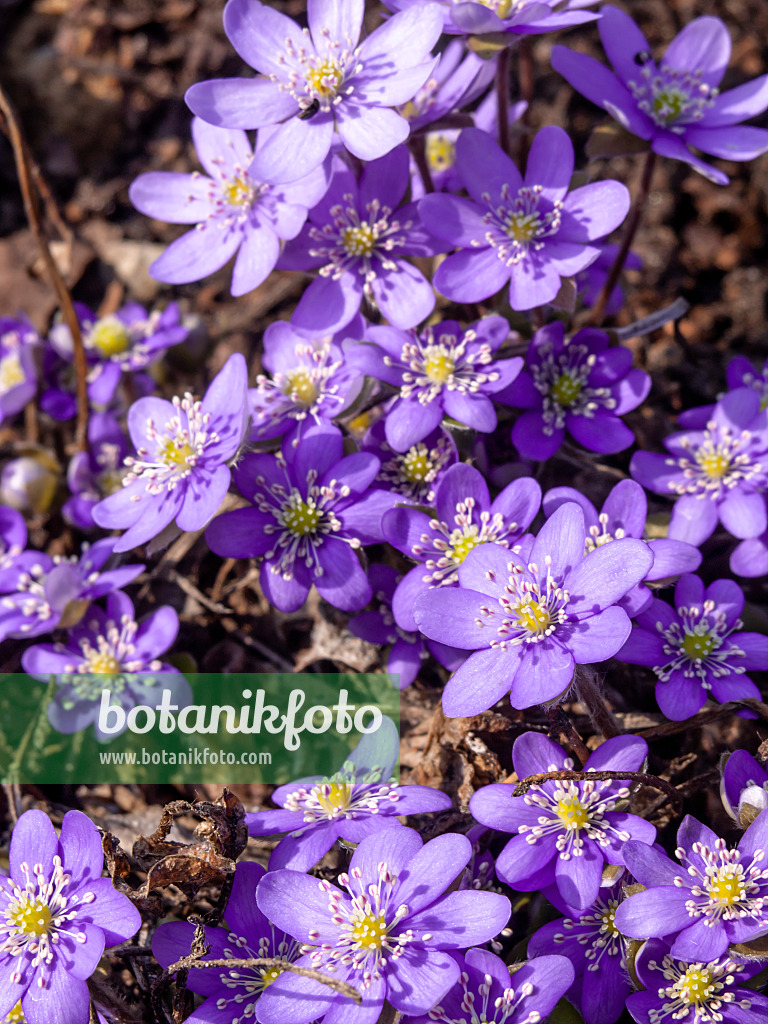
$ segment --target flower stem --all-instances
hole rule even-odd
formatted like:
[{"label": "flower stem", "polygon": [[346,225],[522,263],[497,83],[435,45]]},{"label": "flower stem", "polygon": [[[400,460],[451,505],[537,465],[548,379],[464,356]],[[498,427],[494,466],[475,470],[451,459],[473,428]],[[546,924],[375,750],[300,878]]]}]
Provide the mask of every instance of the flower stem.
[{"label": "flower stem", "polygon": [[561,738],[570,749],[581,765],[585,764],[589,756],[589,751],[576,731],[569,717],[560,703],[546,707],[545,711],[550,725],[549,732],[550,739],[556,742]]},{"label": "flower stem", "polygon": [[497,60],[496,77],[496,83],[498,114],[498,131],[500,147],[506,154],[510,155],[509,103],[510,81],[510,50],[507,46],[499,52]]},{"label": "flower stem", "polygon": [[587,712],[594,727],[606,739],[620,735],[621,729],[617,720],[605,703],[599,691],[595,672],[586,666],[579,665],[576,670],[574,681],[578,697]]},{"label": "flower stem", "polygon": [[423,136],[409,139],[409,148],[413,156],[419,172],[426,195],[427,194],[433,193],[435,188],[426,156],[426,136]]},{"label": "flower stem", "polygon": [[649,149],[646,155],[638,191],[631,209],[621,245],[604,285],[585,326],[599,326],[604,319],[606,307],[612,293],[618,282],[645,209],[657,155]]}]

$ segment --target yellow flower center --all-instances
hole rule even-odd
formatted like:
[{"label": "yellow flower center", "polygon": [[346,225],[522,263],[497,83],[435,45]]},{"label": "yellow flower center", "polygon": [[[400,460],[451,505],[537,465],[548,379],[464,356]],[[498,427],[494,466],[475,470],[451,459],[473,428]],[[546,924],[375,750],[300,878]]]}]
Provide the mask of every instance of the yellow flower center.
[{"label": "yellow flower center", "polygon": [[470,533],[466,533],[459,529],[454,530],[450,536],[449,541],[451,548],[448,554],[455,562],[462,563],[470,552],[484,542],[478,535],[476,527],[469,527],[476,532]]},{"label": "yellow flower center", "polygon": [[122,354],[130,347],[130,336],[124,324],[114,316],[109,316],[103,318],[96,323],[90,331],[86,340],[86,346],[90,348],[96,348],[102,356],[109,357]]},{"label": "yellow flower center", "polygon": [[158,460],[170,467],[187,468],[189,464],[188,460],[196,454],[188,441],[179,442],[168,436],[162,443],[158,451]]},{"label": "yellow flower center", "polygon": [[550,394],[561,408],[567,407],[573,404],[578,398],[581,391],[581,383],[569,374],[565,372],[554,382],[550,390]]},{"label": "yellow flower center", "polygon": [[372,417],[370,412],[364,412],[351,420],[347,427],[354,437],[362,437],[372,424]]},{"label": "yellow flower center", "polygon": [[456,158],[456,151],[454,142],[447,136],[441,133],[429,133],[426,138],[425,146],[426,160],[431,171],[440,172],[447,170],[455,164]]},{"label": "yellow flower center", "polygon": [[308,72],[306,79],[310,91],[319,98],[327,99],[335,96],[343,80],[343,71],[335,61],[327,59]]},{"label": "yellow flower center", "polygon": [[539,635],[545,632],[551,624],[551,617],[546,608],[535,602],[531,601],[527,601],[520,604],[517,609],[517,625],[532,634]]},{"label": "yellow flower center", "polygon": [[506,233],[514,240],[520,242],[529,242],[536,238],[539,232],[541,225],[539,216],[537,212],[525,213],[522,212],[509,214],[506,224]]},{"label": "yellow flower center", "polygon": [[512,10],[514,5],[514,0],[479,0],[480,3],[494,11],[500,19],[508,17]]},{"label": "yellow flower center", "polygon": [[367,223],[363,222],[358,226],[347,227],[342,231],[341,236],[343,244],[349,254],[358,257],[369,256],[374,250],[376,243],[376,239],[372,229]]},{"label": "yellow flower center", "polygon": [[725,906],[730,906],[740,901],[746,893],[746,885],[740,872],[734,870],[734,866],[727,865],[720,868],[717,874],[707,885],[708,892],[712,901]]},{"label": "yellow flower center", "polygon": [[701,634],[691,633],[686,633],[682,645],[684,651],[688,658],[694,661],[705,658],[711,653],[715,645],[715,640],[710,633]]},{"label": "yellow flower center", "polygon": [[26,1019],[24,1015],[20,1000],[9,1012],[7,1016],[3,1020],[3,1024],[26,1024]]},{"label": "yellow flower center", "polygon": [[225,200],[229,205],[243,207],[251,204],[254,193],[253,187],[244,176],[239,176],[228,181],[223,185],[222,190]]},{"label": "yellow flower center", "polygon": [[712,452],[703,455],[697,460],[705,473],[712,479],[722,479],[727,473],[730,467],[730,461],[725,455],[716,452]]},{"label": "yellow flower center", "polygon": [[712,983],[713,977],[712,972],[700,965],[692,965],[674,985],[672,991],[685,1005],[698,1004],[704,1002],[714,994],[715,988]]},{"label": "yellow flower center", "polygon": [[654,98],[653,109],[656,116],[667,123],[675,121],[681,113],[690,99],[689,95],[669,84],[665,89],[658,92]]},{"label": "yellow flower center", "polygon": [[443,349],[430,346],[426,351],[426,357],[424,363],[424,374],[432,381],[438,383],[446,383],[453,375],[455,368],[455,362]]},{"label": "yellow flower center", "polygon": [[430,469],[427,449],[422,445],[414,445],[406,454],[402,460],[402,468],[403,474],[408,481],[412,483],[423,483],[428,475]]},{"label": "yellow flower center", "polygon": [[26,379],[24,371],[22,367],[18,352],[12,352],[0,359],[0,394],[5,394],[13,388],[23,383]]},{"label": "yellow flower center", "polygon": [[321,520],[322,512],[317,508],[299,500],[296,504],[283,508],[283,522],[287,529],[297,536],[303,536],[313,532]]},{"label": "yellow flower center", "polygon": [[40,937],[50,931],[53,918],[51,911],[45,900],[39,897],[33,900],[27,896],[13,905],[6,914],[7,919],[16,929],[25,934]]},{"label": "yellow flower center", "polygon": [[378,914],[369,914],[359,917],[352,928],[351,935],[354,940],[360,947],[380,950],[387,936],[387,928],[384,918],[384,913]]},{"label": "yellow flower center", "polygon": [[335,810],[343,808],[349,805],[352,788],[351,786],[343,783],[337,783],[329,785],[315,787],[315,791],[318,801],[325,811],[331,813]]},{"label": "yellow flower center", "polygon": [[558,801],[558,807],[557,814],[564,826],[568,829],[578,830],[586,826],[589,820],[589,813],[583,806],[576,796],[569,795],[562,798]]},{"label": "yellow flower center", "polygon": [[284,972],[285,968],[277,966],[272,967],[262,971],[261,978],[261,984],[263,988],[267,987],[279,977]]},{"label": "yellow flower center", "polygon": [[316,401],[318,394],[317,389],[308,370],[304,368],[298,368],[286,373],[286,382],[283,388],[284,393],[295,398],[305,406],[310,406]]},{"label": "yellow flower center", "polygon": [[112,654],[94,650],[86,658],[88,670],[94,673],[105,674],[115,674],[120,672],[121,666]]}]

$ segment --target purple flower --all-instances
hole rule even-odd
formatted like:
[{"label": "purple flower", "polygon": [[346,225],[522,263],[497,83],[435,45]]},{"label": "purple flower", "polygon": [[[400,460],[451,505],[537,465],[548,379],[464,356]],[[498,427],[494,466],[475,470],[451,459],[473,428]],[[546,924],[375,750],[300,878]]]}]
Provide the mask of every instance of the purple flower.
[{"label": "purple flower", "polygon": [[27,528],[24,518],[20,512],[8,506],[0,505],[0,594],[15,590],[18,577],[16,566],[18,556],[22,555],[27,543]]},{"label": "purple flower", "polygon": [[430,652],[442,666],[451,671],[455,670],[466,657],[465,652],[424,638],[418,631],[407,631],[397,625],[392,610],[392,601],[400,578],[395,569],[384,565],[372,565],[367,573],[378,608],[358,614],[348,622],[348,628],[356,636],[368,642],[389,648],[386,664],[387,673],[398,676],[399,689],[405,689],[414,682],[421,668],[422,661]]},{"label": "purple flower", "polygon": [[[46,341],[43,353],[43,366],[42,379],[44,385],[40,398],[40,409],[56,421],[63,422],[74,418],[77,412],[76,377],[71,353],[64,358],[50,341]],[[131,375],[131,400],[153,394],[157,385],[148,372],[134,371]],[[93,411],[97,405],[93,397],[94,387],[97,395],[101,393],[103,364],[91,366],[88,389],[89,405]],[[124,412],[125,404],[119,390],[114,392],[107,406],[114,415]],[[63,352],[67,336],[62,331],[58,336],[57,344]],[[114,369],[108,369],[106,380],[107,385]],[[105,411],[99,404],[98,411]]]},{"label": "purple flower", "polygon": [[464,329],[457,321],[447,320],[426,328],[419,334],[383,327],[370,327],[364,343],[350,353],[350,362],[363,373],[399,389],[399,395],[386,414],[386,440],[396,451],[404,452],[431,433],[446,415],[466,426],[485,433],[493,432],[497,425],[497,417],[492,398],[512,383],[522,369],[522,358],[498,359],[494,357],[509,336],[509,323],[502,316],[488,316]]},{"label": "purple flower", "polygon": [[561,956],[546,956],[534,958],[522,964],[515,964],[513,970],[500,958],[484,949],[470,949],[465,955],[453,954],[461,970],[459,981],[427,1014],[402,1017],[402,1024],[465,1024],[476,1021],[485,1021],[491,1024],[525,1024],[545,1020],[573,981],[573,968],[568,960]]},{"label": "purple flower", "polygon": [[34,350],[41,340],[32,325],[25,320],[7,317],[0,317],[0,423],[16,415],[35,395],[37,388],[37,372],[34,355]]},{"label": "purple flower", "polygon": [[[619,246],[612,243],[600,244],[600,256],[587,268],[576,275],[576,283],[584,307],[591,308],[597,300],[618,254]],[[615,315],[623,308],[624,296],[621,285],[617,284],[613,290],[606,305],[606,314]],[[642,258],[631,250],[624,264],[624,270],[640,271],[643,267]]]},{"label": "purple flower", "polygon": [[473,825],[466,834],[472,845],[472,856],[465,870],[459,886],[460,891],[467,889],[499,891],[495,884],[496,877],[495,870],[495,859],[488,850],[483,851],[481,847],[481,838],[490,831],[481,825]]},{"label": "purple flower", "polygon": [[[260,864],[240,861],[236,866],[232,888],[224,913],[224,917],[229,930],[222,927],[205,927],[205,943],[210,949],[203,959],[275,958],[290,963],[296,961],[300,954],[300,944],[271,923],[257,907],[256,898],[265,870]],[[213,968],[191,971],[187,980],[187,989],[205,997],[204,1001],[186,1020],[187,1024],[228,1024],[252,1020],[261,1021],[260,1000],[265,990],[283,972],[279,966],[229,969]],[[189,954],[195,934],[195,926],[185,920],[161,924],[152,937],[152,952],[162,967],[166,968]]]},{"label": "purple flower", "polygon": [[62,513],[67,522],[82,530],[94,529],[93,507],[103,498],[119,490],[127,471],[123,463],[130,449],[127,438],[115,417],[109,413],[94,412],[89,416],[88,433],[88,451],[77,452],[70,461],[67,471],[67,484],[72,496],[62,506]]},{"label": "purple flower", "polygon": [[137,623],[133,603],[120,591],[107,596],[106,611],[92,605],[80,623],[69,631],[65,642],[31,646],[21,655],[24,672],[45,683],[54,675],[57,689],[48,710],[48,719],[56,730],[65,734],[77,732],[93,724],[97,738],[101,741],[108,737],[98,728],[99,706],[103,690],[111,691],[111,703],[120,705],[127,711],[138,704],[155,704],[161,690],[170,690],[172,701],[182,708],[191,702],[191,689],[185,678],[173,667],[159,659],[175,642],[179,626],[178,614],[171,606],[161,606]]},{"label": "purple flower", "polygon": [[309,871],[339,839],[355,844],[377,831],[403,829],[398,817],[450,809],[452,802],[450,796],[426,786],[396,784],[392,779],[392,772],[399,755],[399,732],[391,719],[385,719],[376,733],[363,736],[340,770],[328,778],[315,776],[284,785],[274,791],[271,798],[281,809],[246,814],[246,821],[251,837],[287,833],[272,853],[269,863],[270,870],[288,868],[298,871]]},{"label": "purple flower", "polygon": [[[534,891],[554,884],[566,905],[583,912],[597,900],[605,864],[624,865],[624,843],[634,838],[637,845],[654,843],[655,827],[649,822],[624,810],[630,791],[627,781],[549,781],[531,787],[525,795],[514,798],[512,785],[503,783],[484,786],[470,800],[470,813],[484,825],[514,835],[496,859],[496,872],[504,882],[521,891]],[[511,757],[519,780],[535,774],[574,768],[573,762],[558,745],[539,733],[525,733],[516,739]],[[639,771],[647,755],[647,743],[637,736],[619,736],[605,741],[587,760],[584,771]]]},{"label": "purple flower", "polygon": [[86,611],[89,602],[118,590],[133,581],[145,568],[142,563],[104,569],[114,552],[115,539],[102,539],[91,545],[83,544],[80,557],[51,556],[42,552],[27,550],[13,557],[12,565],[0,577],[4,593],[0,598],[0,641],[6,637],[31,638],[51,632],[63,621],[68,625],[76,623]]},{"label": "purple flower", "polygon": [[128,898],[115,890],[110,879],[102,878],[103,856],[100,833],[90,819],[78,811],[67,812],[58,839],[49,818],[40,810],[29,810],[18,819],[11,840],[8,877],[0,877],[0,896],[3,906],[0,921],[0,976],[2,983],[0,1015],[7,1016],[20,1001],[24,1017],[29,1024],[89,1024],[90,1000],[86,981],[94,973],[106,946],[114,946],[130,938],[142,924],[139,913]]},{"label": "purple flower", "polygon": [[[383,534],[389,543],[419,563],[409,571],[397,587],[392,606],[396,622],[401,628],[412,631],[420,628],[414,615],[414,603],[420,595],[434,588],[445,588],[457,582],[460,570],[467,556],[478,546],[492,545],[503,556],[518,543],[539,510],[541,489],[534,479],[527,477],[513,481],[491,502],[487,484],[478,470],[462,462],[447,470],[436,489],[434,517],[417,508],[396,508],[386,514],[382,523]],[[452,638],[422,630],[430,638],[453,646]]]},{"label": "purple flower", "polygon": [[244,356],[233,354],[212,382],[202,400],[196,400],[188,393],[169,402],[159,398],[142,398],[130,407],[127,426],[137,455],[124,460],[130,471],[123,479],[121,489],[98,503],[93,510],[93,519],[102,528],[127,530],[116,542],[115,551],[127,551],[154,538],[173,522],[180,531],[195,531],[203,528],[220,507],[229,488],[231,475],[229,464],[236,456],[247,428],[247,374]]},{"label": "purple flower", "polygon": [[579,92],[604,109],[628,131],[650,142],[651,149],[660,155],[684,161],[715,183],[728,184],[729,178],[694,155],[689,147],[729,160],[747,161],[768,150],[768,130],[739,125],[739,121],[760,114],[768,105],[768,74],[721,94],[718,88],[730,60],[731,42],[726,25],[715,17],[700,17],[689,23],[671,42],[659,64],[654,61],[649,42],[630,16],[613,6],[603,6],[598,26],[603,46],[613,68],[613,72],[594,59],[558,45],[552,48],[552,66]]},{"label": "purple flower", "polygon": [[359,343],[354,338],[363,336],[365,326],[362,317],[358,317],[334,339],[327,336],[310,338],[297,334],[287,322],[275,320],[264,332],[262,365],[272,376],[259,375],[255,388],[248,391],[252,418],[251,440],[256,442],[286,434],[291,441],[300,441],[302,426],[310,422],[328,424],[344,412],[359,395],[362,385],[359,375],[347,359],[350,347]]},{"label": "purple flower", "polygon": [[582,510],[570,502],[557,509],[541,529],[526,559],[495,544],[486,544],[468,554],[458,568],[459,588],[440,588],[421,595],[414,608],[415,622],[427,637],[474,652],[452,676],[443,693],[443,709],[449,717],[464,717],[488,710],[508,692],[513,707],[523,709],[555,699],[570,686],[576,665],[600,662],[615,655],[631,631],[630,617],[616,603],[645,577],[652,565],[653,555],[642,541],[623,538],[584,555],[587,535]]},{"label": "purple flower", "polygon": [[562,128],[546,127],[536,135],[529,154],[525,178],[489,134],[472,127],[463,130],[456,145],[457,170],[471,199],[442,194],[429,195],[419,202],[419,212],[428,231],[461,250],[443,261],[434,275],[434,287],[454,302],[475,302],[490,297],[509,283],[509,302],[514,310],[527,310],[553,301],[561,286],[561,278],[569,278],[588,267],[601,253],[593,243],[613,231],[623,220],[629,207],[629,194],[625,186],[612,180],[589,184],[568,193],[574,164],[573,144]]},{"label": "purple flower", "polygon": [[509,387],[497,395],[497,401],[525,410],[512,429],[512,442],[522,457],[542,461],[548,459],[558,451],[568,433],[586,449],[604,454],[621,451],[634,443],[634,433],[618,418],[641,404],[650,390],[651,380],[648,374],[632,367],[632,353],[624,347],[611,347],[607,333],[594,329],[584,329],[566,338],[564,325],[557,321],[538,330],[531,340],[526,357],[526,367]]},{"label": "purple flower", "polygon": [[684,818],[677,833],[676,864],[656,847],[649,847],[637,842],[629,842],[624,849],[625,864],[645,890],[629,897],[616,911],[615,924],[624,935],[639,938],[663,938],[670,942],[672,955],[685,960],[713,960],[725,954],[729,945],[745,942],[768,931],[768,869],[765,864],[768,847],[768,812],[763,812],[744,833],[736,850],[728,850],[725,841],[690,815]]},{"label": "purple flower", "polygon": [[351,169],[337,157],[333,160],[333,171],[329,189],[322,201],[309,213],[309,223],[284,250],[277,267],[292,270],[318,270],[318,275],[305,291],[291,319],[295,329],[313,335],[336,332],[349,323],[358,312],[364,296],[395,326],[406,330],[427,317],[435,305],[434,291],[421,272],[402,257],[434,255],[442,245],[423,228],[416,204],[400,205],[409,183],[409,156],[407,148],[400,146],[387,155],[364,165],[359,182]]},{"label": "purple flower", "polygon": [[130,200],[139,211],[155,219],[197,226],[176,240],[149,268],[153,276],[164,283],[179,284],[201,280],[225,265],[236,254],[231,289],[233,296],[240,296],[262,284],[276,264],[282,241],[296,237],[305,222],[308,210],[322,197],[328,186],[327,168],[318,166],[304,177],[275,166],[275,135],[265,130],[257,143],[255,154],[244,131],[215,127],[196,117],[191,126],[197,154],[206,173],[149,172],[138,176],[129,189]]},{"label": "purple flower", "polygon": [[[599,15],[582,9],[593,4],[597,0],[568,0],[564,3],[552,0],[461,0],[438,0],[443,12],[445,32],[477,35],[504,32],[511,36],[535,34],[552,31],[595,20]],[[427,0],[385,0],[386,7],[394,11],[401,11],[425,6]]]},{"label": "purple flower", "polygon": [[225,128],[258,128],[281,123],[273,138],[282,159],[282,168],[304,175],[324,161],[336,137],[353,155],[366,162],[382,157],[409,137],[409,123],[391,108],[409,101],[428,78],[435,65],[430,53],[443,28],[439,7],[432,5],[393,17],[360,42],[365,0],[308,0],[308,30],[302,30],[291,18],[256,0],[229,0],[224,13],[225,32],[243,60],[263,74],[254,80],[238,78],[201,82],[189,88],[185,99],[196,115]]},{"label": "purple flower", "polygon": [[615,926],[615,913],[623,898],[622,886],[615,886],[582,912],[573,910],[559,900],[557,890],[549,891],[548,895],[566,916],[545,925],[532,935],[528,945],[528,955],[536,957],[553,953],[565,956],[570,960],[575,970],[575,982],[567,994],[568,998],[579,1010],[586,1024],[614,1024],[622,1014],[631,986],[626,963],[626,940]]},{"label": "purple flower", "polygon": [[709,959],[703,951],[681,959],[672,955],[667,944],[657,940],[651,940],[642,946],[635,960],[635,972],[643,990],[629,995],[626,1006],[633,1019],[640,1024],[659,1024],[666,1020],[680,1021],[684,1024],[707,1024],[714,1021],[724,1024],[764,1024],[768,1021],[768,997],[747,984],[763,967],[760,959],[751,962],[722,956]]},{"label": "purple flower", "polygon": [[481,96],[494,79],[497,63],[495,59],[484,60],[468,50],[461,40],[452,40],[440,55],[430,77],[408,102],[401,106],[399,112],[409,122],[412,135],[422,132],[432,124],[445,118],[456,110],[471,104]]},{"label": "purple flower", "polygon": [[[580,492],[570,487],[555,487],[544,495],[543,510],[548,517],[565,502],[574,502],[582,508],[587,529],[586,553],[613,541],[625,538],[645,539],[644,535],[647,516],[647,500],[642,487],[633,480],[623,480],[611,490],[599,514],[590,500]],[[697,548],[684,542],[664,538],[645,541],[655,558],[644,582],[666,581],[697,569],[703,559]],[[649,606],[653,596],[647,586],[639,584],[617,603],[631,615],[635,615]]]},{"label": "purple flower", "polygon": [[381,515],[394,504],[395,495],[369,488],[379,469],[379,459],[367,453],[355,453],[344,457],[342,433],[334,427],[309,425],[298,448],[284,441],[282,455],[246,454],[234,469],[235,486],[254,506],[222,514],[210,525],[205,536],[210,549],[220,556],[240,558],[263,557],[260,579],[266,598],[281,611],[293,612],[302,606],[313,583],[324,600],[345,611],[359,611],[371,599],[371,586],[356,554],[363,545],[381,542]]},{"label": "purple flower", "polygon": [[646,610],[637,616],[637,624],[616,657],[623,661],[650,667],[657,676],[656,699],[662,713],[672,720],[681,721],[695,714],[703,705],[709,695],[722,702],[744,698],[761,699],[759,688],[744,672],[768,669],[768,637],[757,633],[741,632],[743,624],[739,617],[744,609],[744,596],[740,587],[731,579],[719,579],[706,588],[700,577],[690,574],[681,577],[675,586],[674,607],[655,598]]},{"label": "purple flower", "polygon": [[[90,309],[81,303],[76,303],[75,307],[89,368],[88,385],[89,402],[95,407],[105,408],[112,402],[123,374],[133,374],[146,368],[169,348],[184,341],[188,334],[188,330],[182,323],[177,303],[171,303],[163,310],[149,314],[145,308],[135,303],[129,303],[115,313],[100,318]],[[58,321],[49,332],[49,341],[55,351],[66,363],[71,364],[74,358],[73,342],[70,330],[65,321]]]},{"label": "purple flower", "polygon": [[743,749],[739,749],[725,756],[720,791],[724,807],[728,814],[743,827],[747,827],[759,812],[768,808],[768,774],[764,766],[760,765],[753,756]]},{"label": "purple flower", "polygon": [[[260,885],[257,898],[260,911],[308,947],[297,964],[334,973],[334,977],[352,984],[362,994],[362,1004],[353,1011],[358,1024],[376,1024],[385,1000],[406,1015],[426,1014],[460,979],[459,965],[447,951],[489,941],[506,925],[510,912],[509,900],[500,894],[474,891],[444,893],[471,857],[471,844],[465,836],[446,833],[425,844],[411,828],[378,832],[362,840],[353,854],[348,872],[337,879],[346,892],[327,881],[286,870],[269,873]],[[282,974],[261,998],[260,1019],[264,1024],[302,1024],[320,1016],[329,1024],[349,1019],[349,1003],[312,980]]]},{"label": "purple flower", "polygon": [[755,537],[768,530],[768,521],[763,493],[768,486],[768,412],[760,410],[760,398],[753,389],[741,388],[725,394],[717,404],[705,429],[673,434],[663,441],[669,455],[636,451],[630,463],[630,472],[645,488],[660,494],[677,495],[668,533],[670,538],[700,545],[713,533],[719,520],[730,533],[741,539]]},{"label": "purple flower", "polygon": [[385,420],[378,420],[365,434],[361,443],[362,450],[371,452],[381,460],[381,468],[372,486],[393,492],[409,503],[421,505],[431,505],[435,499],[437,486],[446,472],[458,460],[458,451],[451,435],[441,427],[436,428],[422,440],[412,445],[404,452],[394,451],[385,438]]}]

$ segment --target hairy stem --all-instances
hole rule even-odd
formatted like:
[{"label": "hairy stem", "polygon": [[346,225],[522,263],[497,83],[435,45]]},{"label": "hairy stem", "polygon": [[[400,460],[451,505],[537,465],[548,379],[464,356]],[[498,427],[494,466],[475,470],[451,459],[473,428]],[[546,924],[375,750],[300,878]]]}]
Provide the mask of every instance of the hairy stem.
[{"label": "hairy stem", "polygon": [[503,151],[509,155],[510,151],[509,106],[510,78],[510,49],[506,47],[498,53],[496,73],[496,86],[498,110],[498,123],[499,143]]},{"label": "hairy stem", "polygon": [[587,712],[594,727],[606,739],[620,735],[621,728],[617,720],[605,703],[598,687],[596,672],[587,666],[581,665],[577,667],[574,679],[575,688],[579,699]]}]

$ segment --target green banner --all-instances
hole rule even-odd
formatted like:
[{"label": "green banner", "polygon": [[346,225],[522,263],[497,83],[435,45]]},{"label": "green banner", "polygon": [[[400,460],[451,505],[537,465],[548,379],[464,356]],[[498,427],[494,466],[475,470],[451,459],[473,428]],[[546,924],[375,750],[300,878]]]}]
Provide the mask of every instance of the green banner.
[{"label": "green banner", "polygon": [[395,678],[383,673],[367,674],[169,674],[115,675],[104,674],[51,676],[47,683],[19,673],[0,677],[0,782],[59,784],[72,783],[283,784],[305,777],[340,778],[340,770],[352,779],[391,777],[399,768],[400,693]]}]

